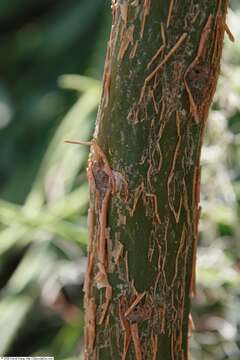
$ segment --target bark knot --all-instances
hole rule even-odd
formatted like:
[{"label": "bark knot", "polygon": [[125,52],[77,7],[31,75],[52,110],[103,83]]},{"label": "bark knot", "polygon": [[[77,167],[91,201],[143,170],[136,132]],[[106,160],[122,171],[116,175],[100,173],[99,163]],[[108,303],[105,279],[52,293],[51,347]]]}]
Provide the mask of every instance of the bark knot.
[{"label": "bark knot", "polygon": [[104,168],[104,162],[100,159],[101,160],[97,160],[93,161],[92,166],[92,171],[95,183],[96,188],[99,194],[100,199],[100,203],[102,203],[102,202],[105,197],[108,190],[111,185],[110,177],[106,172]]},{"label": "bark knot", "polygon": [[190,70],[187,74],[186,76],[186,80],[194,101],[196,105],[200,105],[204,100],[206,94],[211,87],[211,71],[209,65],[205,62],[201,60],[199,60]]}]

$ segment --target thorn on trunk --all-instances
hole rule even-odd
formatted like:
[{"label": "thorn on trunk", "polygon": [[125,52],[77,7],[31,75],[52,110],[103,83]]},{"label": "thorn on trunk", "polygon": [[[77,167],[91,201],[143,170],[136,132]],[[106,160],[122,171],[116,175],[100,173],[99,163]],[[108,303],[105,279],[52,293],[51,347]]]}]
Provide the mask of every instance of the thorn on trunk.
[{"label": "thorn on trunk", "polygon": [[92,145],[92,141],[89,142],[77,140],[64,140],[64,143],[73,144],[81,145],[90,146]]}]

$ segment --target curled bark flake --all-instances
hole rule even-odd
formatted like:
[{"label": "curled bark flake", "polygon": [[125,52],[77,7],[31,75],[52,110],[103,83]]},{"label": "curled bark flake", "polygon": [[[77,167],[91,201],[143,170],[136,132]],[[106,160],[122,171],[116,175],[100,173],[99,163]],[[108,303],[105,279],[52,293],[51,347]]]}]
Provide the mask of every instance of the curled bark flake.
[{"label": "curled bark flake", "polygon": [[127,355],[130,343],[131,343],[131,334],[130,332],[128,333],[125,332],[124,335],[124,348],[122,356],[122,360],[126,360]]},{"label": "curled bark flake", "polygon": [[158,114],[159,110],[157,102],[154,95],[154,91],[151,89],[150,91],[150,95],[152,99],[154,108],[156,114]]},{"label": "curled bark flake", "polygon": [[107,221],[107,216],[109,201],[110,199],[111,189],[108,189],[104,198],[102,202],[100,217],[100,227],[99,246],[99,260],[106,268],[107,266],[107,239],[106,235]]},{"label": "curled bark flake", "polygon": [[99,264],[98,262],[98,266],[99,270],[95,277],[95,279],[96,285],[98,289],[106,288],[106,287],[110,286],[109,283],[107,275],[105,269],[100,262]]},{"label": "curled bark flake", "polygon": [[141,343],[139,335],[139,331],[137,323],[135,323],[130,325],[132,339],[133,339],[134,346],[135,352],[135,359],[138,360],[143,360],[142,355]]},{"label": "curled bark flake", "polygon": [[100,212],[99,217],[100,229],[99,244],[98,242],[99,250],[98,259],[103,266],[107,269],[107,239],[106,235],[107,221],[107,216],[109,203],[111,194],[115,192],[116,187],[115,178],[113,174],[112,170],[108,163],[106,156],[101,149],[95,140],[92,140],[92,158],[88,170],[89,173],[94,180],[96,190],[99,196],[100,204],[99,203]]},{"label": "curled bark flake", "polygon": [[141,294],[138,294],[136,298],[125,313],[124,316],[127,317],[128,317],[128,316],[140,302],[144,297],[146,294],[146,292],[145,292]]},{"label": "curled bark flake", "polygon": [[100,320],[99,321],[99,325],[102,325],[105,319],[112,297],[112,293],[113,291],[111,286],[109,283],[106,271],[104,266],[100,263],[98,263],[99,270],[96,276],[95,275],[95,280],[98,289],[105,288],[105,301],[102,305],[101,310]]},{"label": "curled bark flake", "polygon": [[207,41],[208,41],[212,25],[213,17],[213,16],[210,14],[204,27],[202,32],[198,48],[198,50],[197,55],[199,59],[201,57],[204,58],[206,57],[207,47]]},{"label": "curled bark flake", "polygon": [[105,301],[103,305],[102,306],[102,313],[99,321],[99,325],[102,325],[104,322],[108,309],[109,306],[112,299],[112,295],[113,291],[111,286],[107,286],[106,288],[105,295]]},{"label": "curled bark flake", "polygon": [[90,295],[91,279],[92,276],[95,259],[94,253],[90,253],[90,254],[88,258],[88,262],[86,271],[85,276],[84,286],[84,290],[86,298],[89,298]]},{"label": "curled bark flake", "polygon": [[143,120],[139,119],[139,108],[138,104],[134,103],[133,103],[132,107],[131,107],[129,112],[127,116],[127,119],[130,123],[135,125],[136,124],[140,122],[141,121]]},{"label": "curled bark flake", "polygon": [[179,267],[179,263],[181,259],[182,261],[184,254],[185,256],[186,248],[186,239],[187,239],[185,227],[184,227],[182,231],[180,242],[176,257],[175,266],[175,272],[171,283],[171,287],[173,287],[175,282],[177,279],[178,275],[182,273],[183,272]]},{"label": "curled bark flake", "polygon": [[183,43],[186,39],[188,35],[187,33],[183,33],[172,48],[171,49],[165,56],[158,66],[154,69],[150,75],[148,75],[144,82],[144,84],[141,90],[139,101],[139,105],[141,103],[145,94],[147,84],[151,81],[154,77],[162,68],[165,64]]},{"label": "curled bark flake", "polygon": [[166,45],[166,37],[165,33],[164,24],[161,22],[160,28],[161,32],[162,42],[165,47]]},{"label": "curled bark flake", "polygon": [[151,231],[149,239],[149,243],[148,256],[148,260],[151,264],[153,256],[156,244],[155,238],[155,234],[154,230],[151,230]]},{"label": "curled bark flake", "polygon": [[108,44],[107,51],[106,59],[104,68],[103,81],[103,89],[101,102],[101,106],[103,109],[107,107],[109,99],[110,83],[110,78],[112,63],[113,40],[114,38],[116,27],[117,26],[113,25],[111,31],[110,39]]},{"label": "curled bark flake", "polygon": [[84,287],[84,291],[87,299],[90,295],[90,282],[93,270],[94,262],[95,261],[95,257],[93,249],[94,230],[95,224],[95,214],[93,209],[89,207],[88,214],[88,233],[89,241],[88,250],[89,254],[87,267],[85,275]]},{"label": "curled bark flake", "polygon": [[116,245],[114,250],[113,251],[113,256],[114,262],[117,266],[118,265],[121,258],[123,256],[124,248],[123,244],[119,241],[117,241],[117,245]]},{"label": "curled bark flake", "polygon": [[[100,326],[104,322],[112,296],[112,288],[108,280],[107,272],[108,270],[108,259],[107,236],[107,220],[108,208],[111,195],[116,189],[116,179],[104,153],[95,140],[91,140],[92,148],[92,153],[91,160],[89,164],[88,173],[90,178],[94,184],[92,191],[98,195],[99,203],[99,225],[98,248],[98,266],[99,270],[94,278],[98,289],[105,288],[105,301],[103,304],[99,322]],[[92,266],[90,261],[87,277],[90,278]],[[89,286],[87,281],[87,286]]]},{"label": "curled bark flake", "polygon": [[141,25],[141,29],[140,34],[141,38],[143,38],[144,32],[145,27],[146,19],[150,12],[151,0],[144,0],[143,11]]},{"label": "curled bark flake", "polygon": [[[106,173],[111,179],[112,180],[114,180],[112,173],[112,170],[109,164],[106,156],[101,148],[95,139],[94,138],[91,142],[92,148],[92,152],[93,154],[92,159],[100,162],[101,160],[103,164],[103,169]],[[114,185],[114,181],[112,181],[112,185]],[[114,192],[114,187],[113,190]]]},{"label": "curled bark flake", "polygon": [[87,298],[86,309],[86,323],[85,344],[85,359],[88,360],[88,359],[92,358],[92,356],[96,335],[96,306],[94,298],[89,298],[88,300]]},{"label": "curled bark flake", "polygon": [[226,29],[226,18],[227,6],[227,2],[225,2],[224,7],[225,5],[224,17],[221,11],[222,2],[220,0],[219,2],[218,13],[216,17],[215,26],[215,27],[214,48],[212,56],[212,62],[211,60],[212,65],[216,72],[216,76],[212,93],[214,93],[216,86],[216,82],[219,71],[220,71],[219,60],[221,56],[222,50],[222,45],[224,36]]},{"label": "curled bark flake", "polygon": [[162,167],[163,161],[163,154],[158,140],[156,147],[158,152],[159,158],[159,160],[157,168],[158,173],[160,173]]},{"label": "curled bark flake", "polygon": [[[172,359],[186,360],[186,357],[183,350],[181,348],[178,343],[176,332],[177,331],[174,331],[171,336],[171,349]],[[178,337],[182,337],[182,333],[178,335],[180,336]]]},{"label": "curled bark flake", "polygon": [[129,283],[129,274],[128,259],[128,252],[126,251],[124,259],[125,265],[125,274],[127,282]]},{"label": "curled bark flake", "polygon": [[160,334],[165,334],[166,320],[166,306],[165,303],[162,307],[161,305],[159,311],[160,329]]},{"label": "curled bark flake", "polygon": [[128,12],[128,2],[124,0],[119,0],[118,2],[120,9],[121,17],[124,23],[125,27],[127,26]]},{"label": "curled bark flake", "polygon": [[200,200],[200,194],[201,176],[201,167],[198,165],[197,165],[194,171],[193,185],[192,196],[192,206],[193,208],[199,204]]},{"label": "curled bark flake", "polygon": [[133,39],[134,29],[135,29],[134,25],[130,25],[126,30],[124,28],[123,33],[121,40],[120,39],[121,43],[120,48],[119,47],[118,59],[121,60],[125,57],[124,56],[128,49],[130,44],[133,44]]},{"label": "curled bark flake", "polygon": [[137,39],[134,45],[133,44],[131,51],[129,55],[130,60],[131,59],[135,58],[137,50],[139,43],[139,42]]},{"label": "curled bark flake", "polygon": [[196,296],[196,270],[197,254],[198,236],[198,226],[200,218],[201,212],[201,207],[200,207],[196,210],[195,221],[196,223],[195,228],[193,241],[192,260],[191,283],[190,281],[190,295],[192,298]]},{"label": "curled bark flake", "polygon": [[116,171],[112,171],[113,177],[114,177],[115,191],[115,195],[118,195],[125,203],[127,202],[129,193],[128,188],[128,183],[127,181],[121,173]]},{"label": "curled bark flake", "polygon": [[[170,219],[167,219],[167,220],[165,224],[164,234],[163,241],[164,246],[165,250],[162,256],[162,269],[161,267],[163,275],[166,279],[165,272],[165,266],[167,254],[167,243],[168,233],[170,221]],[[159,252],[159,256],[160,258],[160,254]]]},{"label": "curled bark flake", "polygon": [[187,189],[187,187],[184,179],[183,182],[183,203],[186,213],[187,223],[190,230],[191,228],[191,217],[189,203],[189,199]]},{"label": "curled bark flake", "polygon": [[130,214],[131,218],[133,216],[137,206],[137,204],[144,191],[144,183],[142,182],[135,190],[133,194],[133,204],[132,208],[129,209]]},{"label": "curled bark flake", "polygon": [[228,36],[230,41],[233,42],[235,42],[235,40],[234,36],[231,31],[226,22],[224,24],[225,30]]},{"label": "curled bark flake", "polygon": [[188,35],[187,33],[183,33],[172,48],[171,49],[165,56],[161,62],[160,63],[149,76],[145,79],[146,84],[153,79],[154,76],[163,66],[171,57],[177,50],[182,44],[186,39]]},{"label": "curled bark flake", "polygon": [[171,169],[168,178],[167,184],[168,194],[168,200],[169,206],[174,216],[176,222],[178,225],[179,221],[181,212],[182,204],[182,195],[180,198],[178,207],[177,211],[174,204],[175,200],[175,196],[176,190],[175,192],[176,182],[175,176],[176,172],[176,166],[177,158],[178,156],[181,143],[180,126],[179,112],[177,110],[176,115],[176,123],[178,138],[175,151],[174,154]]},{"label": "curled bark flake", "polygon": [[[196,123],[199,123],[200,120],[205,120],[213,94],[215,90],[217,76],[216,72],[216,68],[212,65],[207,56],[208,43],[210,32],[212,28],[213,16],[210,14],[204,27],[200,38],[197,55],[186,71],[184,78],[185,85],[189,98],[190,106],[190,110],[193,116]],[[215,53],[216,49],[212,52]],[[213,54],[213,59],[215,56]]]},{"label": "curled bark flake", "polygon": [[124,331],[124,347],[122,356],[122,360],[125,360],[128,350],[131,340],[131,334],[130,327],[129,323],[124,315],[126,308],[126,300],[125,296],[121,296],[118,303],[118,308],[119,318],[122,330]]},{"label": "curled bark flake", "polygon": [[173,8],[174,8],[174,4],[175,0],[170,0],[169,8],[168,13],[167,19],[167,23],[166,27],[168,28],[169,27],[172,16]]},{"label": "curled bark flake", "polygon": [[158,344],[158,336],[152,333],[151,336],[151,348],[152,356],[152,360],[157,360],[157,356]]},{"label": "curled bark flake", "polygon": [[165,45],[161,45],[157,52],[155,54],[150,61],[147,66],[147,67],[149,70],[152,65],[157,59],[161,54],[163,51],[165,47]]},{"label": "curled bark flake", "polygon": [[153,203],[153,206],[154,216],[157,221],[158,224],[162,223],[161,222],[161,221],[158,208],[158,199],[156,194],[151,194],[147,193],[146,196],[147,197],[151,199]]},{"label": "curled bark flake", "polygon": [[192,333],[195,328],[194,322],[191,314],[189,314],[189,328],[188,326],[189,330],[189,335],[191,338],[192,334]]}]

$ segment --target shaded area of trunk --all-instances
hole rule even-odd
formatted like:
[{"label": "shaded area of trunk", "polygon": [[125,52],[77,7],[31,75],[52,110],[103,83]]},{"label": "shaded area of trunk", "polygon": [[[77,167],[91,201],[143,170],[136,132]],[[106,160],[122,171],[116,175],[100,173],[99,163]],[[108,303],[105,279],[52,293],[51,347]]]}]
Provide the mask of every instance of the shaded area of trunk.
[{"label": "shaded area of trunk", "polygon": [[196,244],[198,235],[200,172],[200,155],[206,119],[218,79],[225,24],[227,1],[150,0],[136,1],[116,1],[112,3],[113,23],[105,67],[102,101],[100,106],[88,169],[90,189],[89,230],[90,240],[88,266],[85,284],[86,323],[85,342],[85,359],[142,359],[188,359],[188,344],[190,297],[194,293]]}]

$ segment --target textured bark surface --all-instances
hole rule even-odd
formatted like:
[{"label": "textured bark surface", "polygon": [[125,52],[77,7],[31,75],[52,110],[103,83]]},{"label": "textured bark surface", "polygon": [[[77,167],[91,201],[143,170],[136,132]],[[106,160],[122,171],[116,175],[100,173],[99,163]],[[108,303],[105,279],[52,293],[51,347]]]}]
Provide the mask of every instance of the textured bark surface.
[{"label": "textured bark surface", "polygon": [[227,0],[116,0],[112,2],[113,23],[105,66],[102,100],[100,105],[88,169],[90,188],[89,233],[89,254],[85,285],[86,327],[85,334],[85,359],[120,360],[128,359],[147,360],[188,359],[188,348],[190,297],[194,293],[196,246],[198,236],[200,173],[200,154],[207,115],[214,94],[219,73],[227,7]]}]

